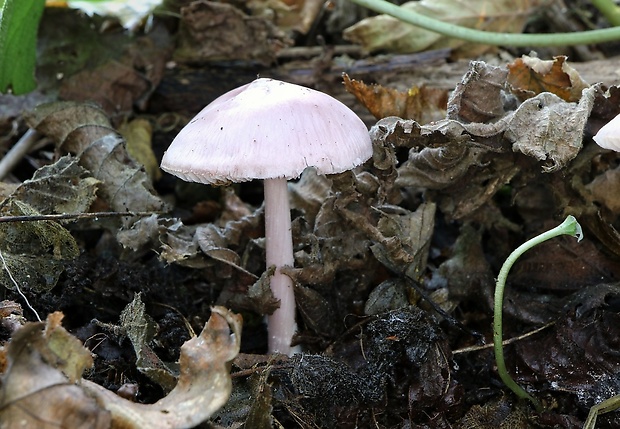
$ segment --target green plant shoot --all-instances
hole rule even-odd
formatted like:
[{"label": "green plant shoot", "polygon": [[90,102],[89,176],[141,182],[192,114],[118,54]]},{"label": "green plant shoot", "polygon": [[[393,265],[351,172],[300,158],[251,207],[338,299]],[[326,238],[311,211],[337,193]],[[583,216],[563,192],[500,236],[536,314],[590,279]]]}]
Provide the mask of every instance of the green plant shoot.
[{"label": "green plant shoot", "polygon": [[10,90],[15,94],[22,94],[32,91],[36,86],[34,73],[36,61],[36,47],[38,26],[45,6],[45,0],[0,0],[0,93],[5,93]]},{"label": "green plant shoot", "polygon": [[493,338],[496,363],[498,372],[505,385],[509,388],[520,398],[531,400],[538,412],[542,410],[541,403],[527,392],[513,380],[507,371],[504,359],[503,347],[502,310],[505,285],[508,274],[512,266],[523,253],[541,243],[555,237],[562,235],[568,235],[576,237],[579,242],[583,236],[581,227],[573,215],[569,215],[562,224],[527,241],[512,252],[505,261],[498,276],[496,284],[494,302]]}]

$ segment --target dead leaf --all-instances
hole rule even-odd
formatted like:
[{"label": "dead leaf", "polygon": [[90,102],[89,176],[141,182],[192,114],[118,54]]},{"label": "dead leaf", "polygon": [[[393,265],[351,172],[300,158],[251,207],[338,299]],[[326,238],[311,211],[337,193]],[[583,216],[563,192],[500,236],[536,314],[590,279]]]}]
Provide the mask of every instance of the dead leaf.
[{"label": "dead leaf", "polygon": [[46,323],[28,323],[14,334],[7,351],[7,367],[0,379],[2,387],[0,391],[0,426],[4,429],[16,429],[26,427],[49,429],[108,429],[115,428],[140,429],[147,428],[176,429],[191,428],[206,420],[228,400],[232,386],[227,364],[238,354],[240,344],[241,318],[220,307],[214,307],[210,318],[200,336],[186,342],[181,348],[180,365],[180,375],[176,386],[168,395],[154,404],[140,404],[132,402],[87,380],[71,382],[80,377],[83,370],[93,364],[90,352],[82,347],[79,341],[64,330],[59,323],[63,316],[59,313],[50,315]]},{"label": "dead leaf", "polygon": [[39,89],[50,92],[58,93],[62,100],[97,103],[109,114],[125,114],[137,106],[143,109],[146,100],[162,79],[166,63],[170,58],[172,44],[168,30],[162,25],[153,25],[146,35],[132,37],[128,32],[109,30],[110,22],[99,16],[89,16],[78,11],[67,8],[48,8],[39,28],[40,38],[38,72]]},{"label": "dead leaf", "polygon": [[149,121],[145,119],[135,119],[127,123],[124,123],[119,129],[120,134],[125,138],[127,151],[132,158],[145,167],[146,171],[152,182],[160,179],[162,175],[158,162],[152,148],[152,127]]},{"label": "dead leaf", "polygon": [[583,90],[589,86],[580,76],[575,69],[568,64],[566,56],[558,56],[546,61],[525,55],[508,64],[508,82],[511,86],[514,93],[522,100],[527,99],[544,92],[549,92],[569,102],[578,102],[581,98]]},{"label": "dead leaf", "polygon": [[406,273],[412,279],[419,281],[426,267],[430,242],[434,228],[434,219],[436,208],[435,203],[423,203],[413,212],[408,212],[404,214],[391,214],[383,213],[377,224],[377,228],[383,236],[382,240],[372,245],[371,250],[377,259],[391,271],[399,273]]},{"label": "dead leaf", "polygon": [[65,429],[110,429],[111,417],[108,411],[101,409],[97,401],[71,380],[81,377],[81,372],[92,365],[91,354],[59,324],[63,314],[55,313],[48,317],[47,322],[28,323],[14,334],[8,346],[7,355],[7,366],[1,378],[0,403],[0,426],[4,429],[16,429],[26,427],[46,429],[58,428]]},{"label": "dead leaf", "polygon": [[523,102],[511,118],[504,135],[507,139],[513,143],[513,151],[517,151],[542,161],[546,161],[543,170],[547,172],[553,172],[563,167],[576,156],[582,148],[583,132],[595,99],[595,95],[599,91],[596,85],[583,91],[583,95],[578,103],[568,103],[555,95],[547,92],[538,95]]},{"label": "dead leaf", "polygon": [[205,421],[229,399],[232,388],[228,365],[239,353],[242,318],[221,307],[213,307],[211,316],[200,335],[186,342],[181,348],[179,379],[174,389],[165,397],[153,404],[140,404],[129,401],[87,380],[82,381],[83,389],[97,399],[98,403],[112,414],[112,426],[130,429],[155,428],[164,429],[189,429]]},{"label": "dead leaf", "polygon": [[100,182],[91,176],[89,172],[78,165],[78,158],[68,155],[60,158],[53,164],[39,168],[30,179],[25,181],[11,194],[11,198],[17,199],[26,203],[39,212],[43,214],[68,213],[82,213],[87,212],[96,197],[97,188]]},{"label": "dead leaf", "polygon": [[231,4],[206,1],[200,1],[189,4],[181,9],[181,16],[178,45],[175,51],[175,60],[184,63],[201,63],[207,61],[229,61],[234,60],[257,61],[265,65],[271,64],[275,61],[277,52],[292,42],[286,36],[265,17],[256,17],[248,16]]},{"label": "dead leaf", "polygon": [[520,171],[511,156],[498,156],[509,150],[502,138],[506,123],[503,119],[491,124],[478,123],[466,124],[451,120],[444,120],[422,126],[413,121],[402,121],[397,118],[387,118],[378,122],[370,131],[376,146],[387,144],[409,148],[409,159],[398,167],[398,175],[395,186],[432,190],[443,213],[454,218],[461,218],[472,213],[488,201],[503,184],[507,183]]},{"label": "dead leaf", "polygon": [[[533,0],[521,0],[517,1],[505,0],[489,2],[488,0],[472,0],[464,2],[457,0],[421,0],[421,1],[403,3],[400,7],[449,23],[482,30],[509,33],[520,33],[527,20],[536,9],[540,2]],[[346,29],[343,34],[345,39],[361,45],[367,51],[374,52],[382,50],[394,53],[409,53],[442,48],[456,48],[465,45],[464,41],[447,37],[409,24],[387,15],[371,16]]]},{"label": "dead leaf", "polygon": [[133,67],[111,59],[97,68],[84,70],[77,73],[69,79],[64,80],[60,88],[60,99],[81,102],[91,102],[96,101],[107,113],[131,112],[135,101],[145,94],[150,88],[150,83],[145,77],[140,75]]},{"label": "dead leaf", "polygon": [[[0,223],[0,246],[6,267],[0,263],[0,282],[10,290],[16,289],[13,280],[22,288],[28,289],[39,292],[49,290],[55,286],[64,268],[64,262],[79,256],[79,251],[76,241],[70,233],[56,221],[34,221],[30,222],[12,222]],[[6,216],[30,216],[42,214],[29,205],[17,199],[11,199],[5,201],[1,210],[2,214]]]},{"label": "dead leaf", "polygon": [[620,292],[617,283],[599,285],[581,289],[571,296],[562,313],[554,317],[555,323],[553,327],[537,335],[516,343],[515,348],[519,358],[520,372],[522,378],[533,377],[537,380],[546,380],[549,389],[565,393],[570,392],[576,394],[585,414],[590,406],[620,392],[620,385],[618,377],[620,373],[620,359],[616,352],[620,323],[620,315],[618,307]]},{"label": "dead leaf", "polygon": [[52,138],[61,152],[68,152],[78,157],[80,166],[86,169],[101,183],[99,187],[100,196],[110,205],[113,211],[161,211],[165,209],[165,203],[155,192],[151,182],[142,168],[129,157],[124,146],[124,140],[111,126],[106,114],[92,105],[67,102],[60,102],[42,105],[26,115],[26,121],[34,128]]},{"label": "dead leaf", "polygon": [[413,86],[404,92],[382,86],[377,84],[367,85],[360,81],[353,80],[345,73],[343,77],[346,90],[354,95],[370,112],[377,119],[392,116],[396,116],[407,119],[413,119],[422,124],[445,118],[448,94],[446,90],[424,86],[420,87]]},{"label": "dead leaf", "polygon": [[324,3],[320,0],[250,0],[246,5],[252,12],[252,16],[274,16],[276,26],[289,34],[294,31],[303,34],[307,34],[315,22],[322,10]]},{"label": "dead leaf", "polygon": [[468,70],[456,87],[450,98],[448,105],[448,118],[465,122],[489,122],[500,118],[506,114],[511,100],[508,91],[506,80],[508,71],[504,68],[493,66],[481,61],[471,61]]},{"label": "dead leaf", "polygon": [[592,195],[593,200],[599,202],[611,212],[615,214],[620,213],[620,169],[616,168],[614,169],[608,170],[595,177],[593,181],[588,184],[586,188]]},{"label": "dead leaf", "polygon": [[136,356],[136,368],[167,391],[172,390],[176,383],[176,370],[173,366],[162,361],[155,353],[150,345],[153,340],[157,330],[156,323],[146,314],[144,304],[141,298],[141,294],[137,293],[131,302],[122,311],[120,317],[120,326],[131,342]]}]

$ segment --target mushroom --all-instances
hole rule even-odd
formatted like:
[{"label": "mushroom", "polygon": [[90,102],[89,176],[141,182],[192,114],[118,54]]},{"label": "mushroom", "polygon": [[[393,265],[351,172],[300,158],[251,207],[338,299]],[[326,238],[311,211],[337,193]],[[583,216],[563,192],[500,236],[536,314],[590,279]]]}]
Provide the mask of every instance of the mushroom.
[{"label": "mushroom", "polygon": [[268,347],[271,353],[292,354],[291,340],[296,331],[295,314],[295,300],[292,280],[280,271],[281,267],[294,265],[293,248],[287,180],[298,177],[306,167],[314,167],[319,174],[332,174],[350,170],[366,161],[372,154],[372,144],[367,128],[357,115],[342,103],[323,93],[304,87],[271,79],[261,78],[230,91],[210,103],[180,131],[164,155],[161,164],[162,169],[184,180],[217,185],[260,179],[264,179],[264,192],[266,267],[275,266],[275,272],[269,283],[274,296],[281,302],[279,308],[267,318],[269,338]]},{"label": "mushroom", "polygon": [[608,123],[601,128],[598,132],[593,138],[596,143],[603,148],[616,151],[620,151],[620,115],[618,115]]}]

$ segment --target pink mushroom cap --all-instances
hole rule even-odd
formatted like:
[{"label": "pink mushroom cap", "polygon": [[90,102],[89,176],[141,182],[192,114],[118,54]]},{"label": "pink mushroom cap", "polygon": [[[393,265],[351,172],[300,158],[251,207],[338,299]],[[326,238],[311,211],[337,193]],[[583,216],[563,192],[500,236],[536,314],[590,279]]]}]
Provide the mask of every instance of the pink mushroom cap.
[{"label": "pink mushroom cap", "polygon": [[324,93],[300,86],[271,79],[260,78],[248,84],[235,89],[217,98],[194,117],[178,134],[163,157],[161,165],[162,169],[185,180],[209,184],[222,184],[260,179],[284,178],[288,179],[298,177],[306,167],[313,167],[321,174],[339,173],[354,168],[369,159],[372,154],[372,143],[366,126],[356,114],[339,101]]}]

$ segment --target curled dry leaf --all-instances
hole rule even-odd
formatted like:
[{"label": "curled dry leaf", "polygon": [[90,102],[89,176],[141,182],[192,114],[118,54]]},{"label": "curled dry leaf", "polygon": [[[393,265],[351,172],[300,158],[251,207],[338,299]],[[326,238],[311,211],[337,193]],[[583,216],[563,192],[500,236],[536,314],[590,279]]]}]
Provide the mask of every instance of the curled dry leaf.
[{"label": "curled dry leaf", "polygon": [[114,211],[162,211],[165,207],[165,203],[156,193],[143,168],[128,156],[123,139],[111,126],[106,114],[101,110],[91,105],[68,102],[58,102],[39,106],[25,116],[29,125],[40,132],[49,136],[55,141],[60,152],[73,154],[78,157],[80,166],[86,169],[100,182],[99,193]]},{"label": "curled dry leaf", "polygon": [[9,344],[7,352],[7,367],[1,379],[0,404],[0,427],[10,429],[27,427],[72,429],[147,428],[173,429],[190,428],[206,420],[228,400],[232,387],[227,364],[239,353],[242,318],[221,307],[215,307],[209,320],[199,336],[185,343],[181,348],[180,365],[180,374],[176,387],[165,397],[153,404],[138,404],[123,398],[94,383],[84,380],[78,381],[84,369],[92,364],[90,353],[73,337],[60,326],[61,314],[56,313],[48,317],[47,323],[29,323],[17,331]]},{"label": "curled dry leaf", "polygon": [[581,148],[584,129],[596,96],[601,91],[595,86],[585,89],[579,103],[567,102],[550,93],[542,93],[517,106],[516,100],[507,93],[504,70],[475,61],[448,104],[449,119],[424,125],[394,117],[381,119],[370,131],[376,147],[408,148],[410,158],[398,167],[397,186],[425,190],[436,199],[442,212],[453,218],[461,218],[474,212],[489,200],[499,188],[535,164],[513,153],[520,152],[543,162],[543,171],[552,172],[560,169],[577,156]]},{"label": "curled dry leaf", "polygon": [[437,88],[413,86],[404,92],[382,86],[377,84],[367,85],[360,81],[353,80],[345,73],[343,77],[346,90],[354,95],[370,112],[377,119],[393,116],[397,116],[406,119],[413,119],[420,123],[426,123],[445,118],[448,95],[447,90]]},{"label": "curled dry leaf", "polygon": [[508,82],[511,86],[513,91],[522,101],[544,92],[550,92],[569,102],[577,102],[581,99],[582,91],[589,86],[581,77],[575,69],[568,64],[566,56],[558,56],[551,60],[542,60],[537,58],[524,55],[508,65]]},{"label": "curled dry leaf", "polygon": [[507,72],[506,68],[489,65],[481,61],[472,61],[468,70],[456,87],[449,100],[448,118],[465,122],[486,122],[500,118],[506,114],[511,98],[508,92],[506,80]]},{"label": "curled dry leaf", "polygon": [[[429,190],[436,196],[438,204],[443,213],[454,218],[461,218],[475,211],[493,196],[497,190],[518,173],[519,168],[515,163],[512,155],[502,140],[502,132],[506,126],[504,121],[489,125],[480,123],[466,124],[451,120],[446,120],[422,126],[412,121],[402,121],[397,118],[387,118],[378,122],[371,130],[371,135],[376,143],[380,145],[385,144],[409,148],[409,159],[398,167],[397,186]],[[504,156],[497,155],[504,152]]]},{"label": "curled dry leaf", "polygon": [[579,103],[567,103],[559,97],[547,92],[538,95],[523,102],[510,120],[504,136],[513,143],[513,150],[546,162],[542,170],[549,172],[555,171],[563,167],[577,155],[582,148],[583,132],[595,99],[596,94],[599,90],[598,85],[585,89]]},{"label": "curled dry leaf", "polygon": [[382,240],[371,246],[371,250],[377,259],[388,268],[395,272],[405,272],[412,279],[419,280],[426,267],[431,238],[433,233],[436,208],[435,203],[423,203],[413,212],[408,212],[404,214],[384,214],[378,221],[377,228],[383,236]]},{"label": "curled dry leaf", "polygon": [[110,428],[111,417],[108,411],[100,407],[96,400],[75,383],[81,376],[82,371],[92,365],[91,355],[76,338],[71,336],[60,324],[62,313],[54,313],[48,316],[46,323],[28,323],[15,332],[7,347],[7,366],[0,379],[0,426],[4,429],[16,429],[26,427],[46,429],[58,428],[65,429],[105,429]]}]

